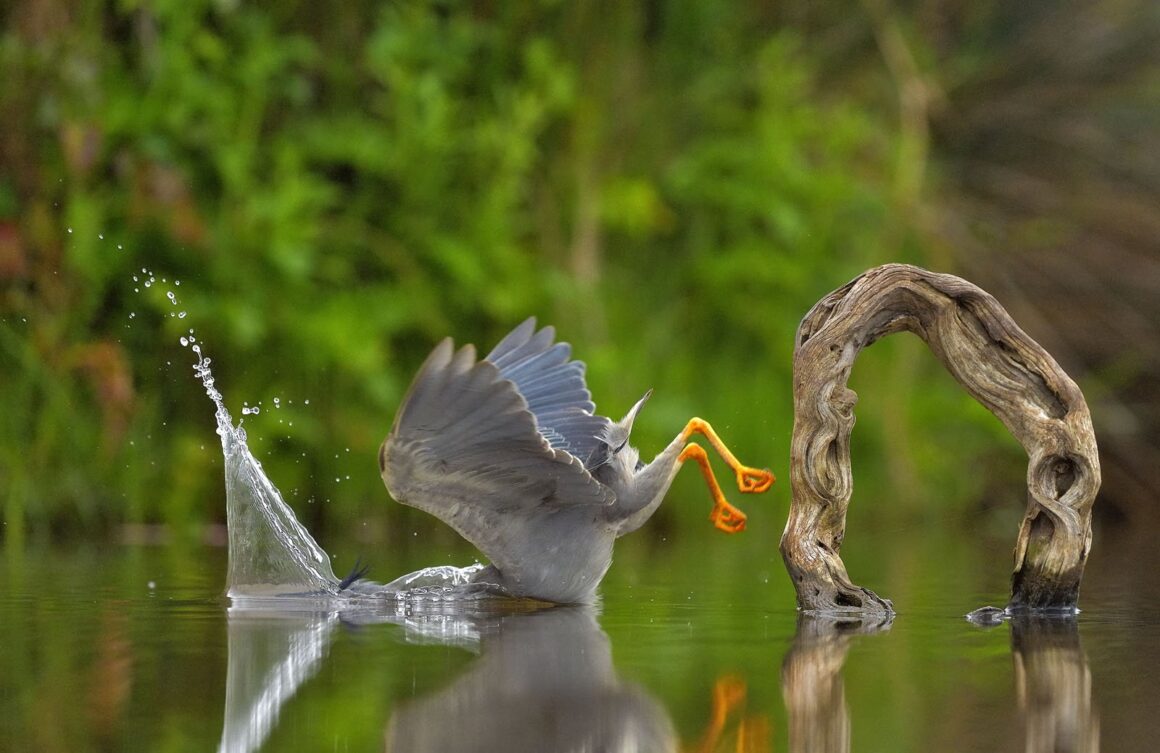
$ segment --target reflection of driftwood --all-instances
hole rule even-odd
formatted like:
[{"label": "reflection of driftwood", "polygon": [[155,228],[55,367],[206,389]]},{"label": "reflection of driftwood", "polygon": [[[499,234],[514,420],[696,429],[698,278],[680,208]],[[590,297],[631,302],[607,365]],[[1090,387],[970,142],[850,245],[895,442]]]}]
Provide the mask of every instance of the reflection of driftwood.
[{"label": "reflection of driftwood", "polygon": [[907,330],[918,335],[966,390],[996,415],[1028,451],[1028,507],[1016,542],[1011,606],[1033,608],[1074,606],[1091,538],[1090,514],[1101,476],[1088,408],[1078,387],[1046,352],[1025,334],[991,295],[961,278],[905,265],[887,265],[873,269],[822,299],[807,314],[798,328],[794,357],[794,423],[791,453],[792,504],[781,547],[802,610],[891,612],[891,602],[851,583],[839,554],[852,487],[849,441],[857,396],[846,384],[859,351],[886,335]]},{"label": "reflection of driftwood", "polygon": [[851,749],[849,710],[845,698],[842,668],[855,636],[889,631],[892,618],[888,615],[865,619],[817,616],[803,613],[799,616],[797,630],[793,645],[783,661],[781,675],[783,697],[788,716],[789,750],[793,753],[845,753]]},{"label": "reflection of driftwood", "polygon": [[1097,753],[1099,749],[1099,730],[1098,717],[1092,703],[1091,673],[1080,643],[1075,619],[1019,615],[1011,619],[1013,657],[1018,700],[1026,721],[1026,750],[1030,753],[1053,753],[1057,751],[1073,751],[1077,753]]}]

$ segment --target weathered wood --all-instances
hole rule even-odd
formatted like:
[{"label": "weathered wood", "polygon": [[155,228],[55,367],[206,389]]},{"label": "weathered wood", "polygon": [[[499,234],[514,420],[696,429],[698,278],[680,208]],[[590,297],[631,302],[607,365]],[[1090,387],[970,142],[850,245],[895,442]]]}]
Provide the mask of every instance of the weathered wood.
[{"label": "weathered wood", "polygon": [[852,583],[839,554],[845,531],[845,519],[853,488],[849,444],[857,395],[846,385],[859,352],[887,334],[908,331],[920,336],[959,383],[1003,422],[1028,453],[1028,504],[1015,547],[1010,609],[1074,608],[1091,539],[1090,512],[1100,484],[1100,467],[1089,411],[1080,389],[1036,342],[1023,332],[992,296],[964,279],[907,265],[892,264],[872,269],[822,299],[804,316],[796,336],[794,356],[794,421],[790,468],[792,503],[780,549],[796,589],[799,609],[820,612],[893,612],[892,602]]}]

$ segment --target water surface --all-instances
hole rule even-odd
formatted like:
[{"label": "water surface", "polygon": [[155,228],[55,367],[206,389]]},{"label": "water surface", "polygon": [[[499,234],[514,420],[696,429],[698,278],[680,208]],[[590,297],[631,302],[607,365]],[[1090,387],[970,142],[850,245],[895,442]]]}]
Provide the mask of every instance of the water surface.
[{"label": "water surface", "polygon": [[[978,628],[961,617],[978,605],[1004,602],[1009,556],[1008,541],[972,542],[962,529],[931,531],[929,526],[852,536],[847,563],[855,580],[893,598],[900,614],[889,625],[837,624],[799,618],[772,539],[752,535],[756,525],[743,537],[688,534],[676,539],[645,530],[621,541],[598,607],[414,613],[405,610],[256,612],[233,609],[223,594],[227,571],[226,548],[108,546],[4,552],[0,574],[0,750],[71,751],[98,750],[439,751],[471,750],[892,751],[1150,750],[1159,734],[1160,637],[1155,554],[1114,532],[1098,532],[1077,620]],[[375,574],[385,580],[414,568],[413,556],[372,551]],[[474,553],[467,547],[449,554],[455,564],[469,564]]]}]

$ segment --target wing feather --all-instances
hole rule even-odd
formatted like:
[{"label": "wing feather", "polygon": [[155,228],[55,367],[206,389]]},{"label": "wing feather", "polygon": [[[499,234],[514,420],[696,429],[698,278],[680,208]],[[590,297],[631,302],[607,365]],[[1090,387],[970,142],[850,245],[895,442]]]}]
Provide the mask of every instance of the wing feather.
[{"label": "wing feather", "polygon": [[568,509],[590,506],[595,510],[615,502],[615,493],[592,477],[579,459],[554,446],[537,428],[537,419],[513,382],[493,362],[476,360],[474,347],[468,345],[456,351],[449,337],[436,346],[417,374],[380,451],[380,469],[387,488],[396,500],[437,516],[474,544],[500,568],[516,564],[502,561],[514,549],[509,540],[514,530],[529,531],[537,519]]},{"label": "wing feather", "polygon": [[567,343],[554,343],[555,329],[549,325],[537,331],[535,317],[524,321],[498,343],[485,358],[499,369],[500,374],[514,384],[535,417],[537,429],[553,449],[562,449],[581,460],[587,468],[603,447],[599,439],[606,431],[611,420],[594,414],[595,406],[585,382],[585,363],[571,360],[571,346]]}]

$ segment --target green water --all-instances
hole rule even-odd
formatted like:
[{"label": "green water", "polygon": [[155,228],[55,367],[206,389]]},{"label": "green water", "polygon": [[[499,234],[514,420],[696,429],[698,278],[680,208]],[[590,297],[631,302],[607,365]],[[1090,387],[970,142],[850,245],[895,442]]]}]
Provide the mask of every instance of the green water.
[{"label": "green water", "polygon": [[[1076,622],[978,628],[961,619],[965,611],[1005,599],[1010,540],[979,536],[977,521],[850,534],[846,560],[853,578],[893,599],[900,614],[883,628],[799,621],[776,548],[776,512],[755,510],[747,533],[733,538],[708,530],[675,538],[648,527],[621,542],[598,609],[464,615],[239,614],[221,597],[227,566],[224,547],[116,546],[3,551],[0,604],[0,751],[200,751],[217,749],[282,751],[635,750],[711,751],[1152,750],[1160,732],[1160,611],[1155,554],[1114,531],[1098,531]],[[434,522],[394,555],[370,546],[338,545],[340,572],[360,552],[382,580],[425,564],[470,563],[472,550],[449,548]]]}]

